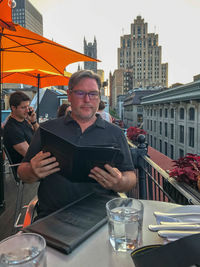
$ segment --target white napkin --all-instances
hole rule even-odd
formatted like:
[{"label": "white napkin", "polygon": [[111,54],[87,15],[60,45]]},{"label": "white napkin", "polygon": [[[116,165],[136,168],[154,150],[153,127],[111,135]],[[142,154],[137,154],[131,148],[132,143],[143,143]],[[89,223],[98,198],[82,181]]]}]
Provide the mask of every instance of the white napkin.
[{"label": "white napkin", "polygon": [[156,219],[158,225],[149,225],[149,229],[153,231],[158,231],[158,233],[161,237],[166,238],[171,241],[176,240],[181,237],[197,233],[200,233],[200,205],[185,205],[187,206],[183,206],[172,209],[167,213],[159,212],[154,212],[154,217],[155,215]]}]

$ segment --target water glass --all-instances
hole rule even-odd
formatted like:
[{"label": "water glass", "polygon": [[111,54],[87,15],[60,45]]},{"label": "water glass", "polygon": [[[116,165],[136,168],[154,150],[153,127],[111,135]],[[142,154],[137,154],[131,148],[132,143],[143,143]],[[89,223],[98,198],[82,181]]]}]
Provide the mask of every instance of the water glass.
[{"label": "water glass", "polygon": [[41,236],[37,234],[29,233],[24,233],[20,234],[14,235],[0,242],[0,266],[3,267],[46,267],[46,243],[45,239]]},{"label": "water glass", "polygon": [[130,198],[115,198],[106,203],[106,207],[108,218],[108,224],[109,236],[110,242],[115,251],[119,251],[124,252],[131,251],[137,248],[142,245],[142,235],[143,213],[143,206],[142,202],[136,199]]}]

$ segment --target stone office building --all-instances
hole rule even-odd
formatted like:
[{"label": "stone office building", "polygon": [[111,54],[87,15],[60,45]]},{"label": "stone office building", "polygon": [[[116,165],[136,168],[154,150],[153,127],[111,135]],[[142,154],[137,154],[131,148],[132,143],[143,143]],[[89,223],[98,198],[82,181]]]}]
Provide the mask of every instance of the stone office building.
[{"label": "stone office building", "polygon": [[118,94],[126,94],[130,90],[137,88],[145,88],[145,89],[158,87],[163,88],[168,86],[168,63],[162,63],[162,47],[158,43],[158,34],[152,33],[148,33],[148,24],[144,22],[141,16],[137,16],[137,17],[131,25],[131,30],[130,34],[127,34],[120,37],[120,46],[118,49],[118,69],[114,71],[114,73],[110,75],[110,85],[111,105],[113,109],[116,109],[117,99]]},{"label": "stone office building", "polygon": [[131,81],[133,89],[141,87],[144,88],[149,86],[153,87],[157,86],[166,87],[168,86],[168,63],[162,63],[162,47],[158,43],[158,34],[152,33],[148,33],[148,24],[144,22],[141,16],[137,16],[137,17],[131,25],[131,33],[126,35],[121,36],[120,41],[120,48],[118,48],[118,69],[126,69],[125,78],[129,77],[128,81]]},{"label": "stone office building", "polygon": [[200,154],[200,79],[196,75],[193,82],[183,85],[158,93],[143,98],[141,103],[144,108],[144,123],[143,127],[146,132],[147,130],[147,142],[151,146],[173,159],[176,159],[183,156],[187,153],[191,153]]}]

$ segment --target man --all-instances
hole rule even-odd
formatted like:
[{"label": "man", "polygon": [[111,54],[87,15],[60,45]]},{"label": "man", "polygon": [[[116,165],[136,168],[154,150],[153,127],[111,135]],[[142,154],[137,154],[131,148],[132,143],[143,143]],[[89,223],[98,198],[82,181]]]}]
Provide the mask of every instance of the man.
[{"label": "man", "polygon": [[59,174],[59,167],[55,157],[52,157],[49,152],[41,152],[40,130],[37,131],[22,164],[18,167],[18,174],[23,181],[31,183],[40,180],[40,185],[38,191],[39,206],[37,211],[39,218],[43,217],[56,210],[84,196],[94,190],[101,190],[105,192],[105,190],[121,191],[121,192],[130,190],[135,185],[136,181],[129,149],[123,133],[120,128],[105,121],[96,113],[100,102],[100,90],[101,84],[99,76],[90,71],[86,71],[82,70],[75,73],[71,76],[68,86],[68,99],[71,104],[72,111],[68,112],[67,116],[46,122],[42,124],[43,127],[59,136],[68,140],[78,145],[114,145],[119,147],[123,155],[123,159],[119,169],[111,167],[107,164],[104,166],[106,171],[97,167],[93,168],[88,176],[92,179],[94,179],[99,183],[74,183]]},{"label": "man", "polygon": [[112,118],[110,114],[104,110],[105,108],[105,103],[101,100],[99,104],[98,112],[96,113],[100,114],[103,119],[111,123],[112,123]]},{"label": "man", "polygon": [[30,99],[27,95],[20,91],[15,91],[10,97],[9,102],[11,110],[11,113],[4,127],[3,134],[3,141],[6,148],[12,160],[13,164],[21,163],[21,162],[27,151],[32,138],[34,132],[39,126],[36,120],[36,115],[32,107],[30,107]]}]

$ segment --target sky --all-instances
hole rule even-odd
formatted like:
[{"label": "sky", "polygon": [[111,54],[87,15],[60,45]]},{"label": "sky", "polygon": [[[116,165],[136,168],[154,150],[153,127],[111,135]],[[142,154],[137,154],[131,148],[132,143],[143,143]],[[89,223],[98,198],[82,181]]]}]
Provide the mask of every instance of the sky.
[{"label": "sky", "polygon": [[[111,0],[61,0],[57,1],[53,0],[29,0],[38,10],[43,16],[44,37],[51,39],[61,44],[79,52],[83,53],[83,40],[85,36],[87,42],[93,42],[95,35],[97,42],[97,58],[102,61],[98,65],[98,69],[103,69],[105,72],[105,81],[109,76],[109,72],[113,72],[117,67],[117,50],[120,46],[120,36],[126,34],[130,34],[130,26],[139,14],[148,24],[148,32],[158,34],[159,38],[159,43],[162,47],[162,63],[168,62],[168,76],[169,86],[174,83],[187,83],[192,82],[194,75],[200,74],[200,36],[199,32],[200,22],[200,0],[125,0],[121,1]],[[77,64],[72,64],[67,67],[67,71],[73,72],[77,70]],[[81,61],[80,66],[84,66]]]}]

